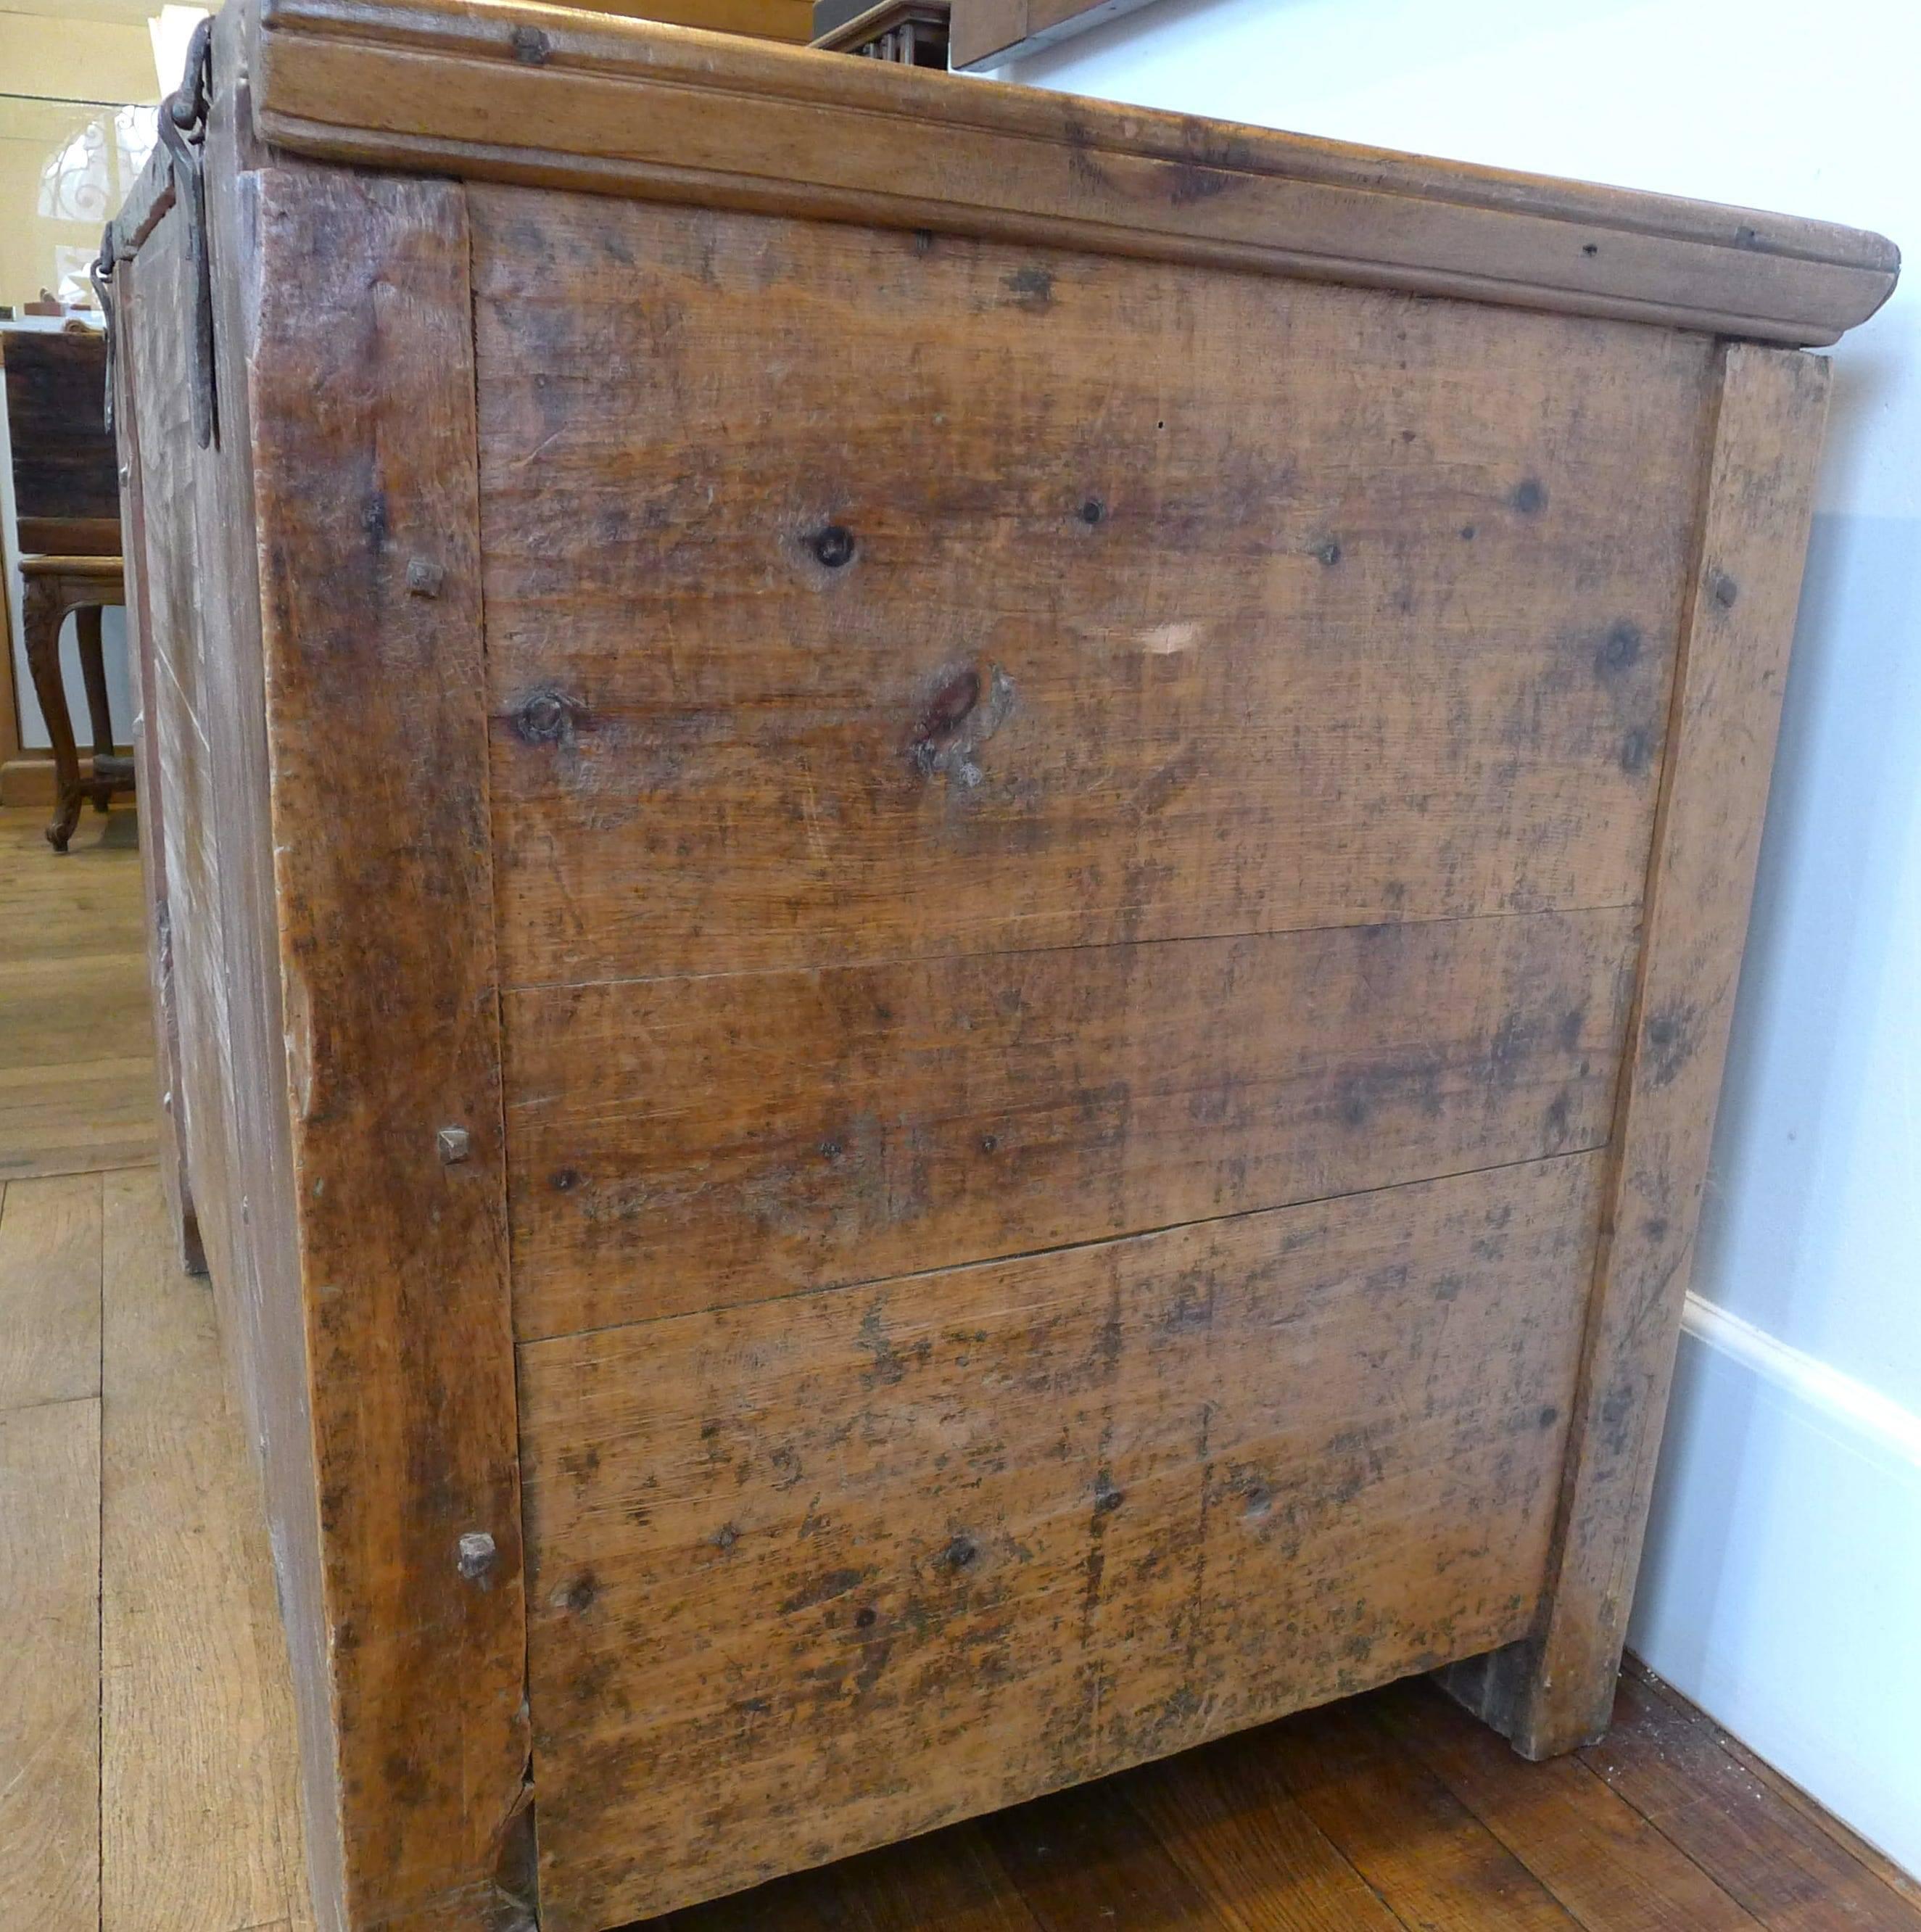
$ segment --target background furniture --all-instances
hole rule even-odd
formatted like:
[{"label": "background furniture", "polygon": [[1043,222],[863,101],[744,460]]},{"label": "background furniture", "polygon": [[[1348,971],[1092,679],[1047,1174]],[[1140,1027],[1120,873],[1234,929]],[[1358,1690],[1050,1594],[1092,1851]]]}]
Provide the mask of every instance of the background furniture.
[{"label": "background furniture", "polygon": [[948,65],[950,0],[882,0],[876,5],[867,0],[815,0],[812,45],[821,50],[843,52],[897,63],[945,70]]},{"label": "background furniture", "polygon": [[[101,610],[124,604],[116,459],[104,417],[107,346],[104,334],[92,329],[8,332],[0,337],[0,355],[4,353],[16,512],[23,584],[23,631],[31,674],[51,742],[56,775],[56,810],[46,836],[57,850],[65,851],[86,798],[104,812],[114,792],[134,789],[134,760],[115,752],[101,638]],[[90,716],[93,756],[83,771],[75,742],[60,663],[60,628],[69,614],[76,615],[77,640]]]},{"label": "background furniture", "polygon": [[[220,16],[201,168],[159,166],[115,226],[124,449],[172,944],[155,987],[175,1003],[187,1178],[266,1474],[299,1700],[320,1916],[351,1927],[609,1926],[1142,1760],[1343,1693],[1428,1669],[1531,1756],[1568,1749],[1605,1724],[1644,1520],[1739,962],[1818,448],[1829,342],[1892,286],[1888,244],[1829,225],[1455,166],[626,22],[435,1],[284,0]],[[182,330],[197,301],[203,178],[212,339]],[[194,389],[215,396],[218,440],[188,431]]]}]

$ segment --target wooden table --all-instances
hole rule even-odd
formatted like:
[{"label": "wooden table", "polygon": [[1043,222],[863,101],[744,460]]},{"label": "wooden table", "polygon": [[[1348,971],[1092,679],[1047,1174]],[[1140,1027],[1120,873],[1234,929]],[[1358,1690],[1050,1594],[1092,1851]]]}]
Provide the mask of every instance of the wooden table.
[{"label": "wooden table", "polygon": [[[51,742],[56,773],[56,805],[45,836],[57,851],[65,851],[84,801],[89,799],[104,813],[114,794],[134,789],[134,760],[116,754],[104,658],[101,610],[125,604],[122,563],[118,556],[44,556],[23,558],[21,566],[25,588],[23,626],[29,668]],[[67,700],[59,647],[62,626],[70,613],[76,616],[77,640],[88,703],[92,745],[90,769],[83,773]]]}]

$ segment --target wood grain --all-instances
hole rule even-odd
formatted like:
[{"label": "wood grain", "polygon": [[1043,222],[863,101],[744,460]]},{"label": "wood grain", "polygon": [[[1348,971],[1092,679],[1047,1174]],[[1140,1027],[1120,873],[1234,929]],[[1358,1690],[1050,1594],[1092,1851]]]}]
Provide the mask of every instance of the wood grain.
[{"label": "wood grain", "polygon": [[0,343],[5,378],[15,514],[36,525],[50,523],[55,528],[32,532],[41,541],[21,543],[21,550],[62,550],[63,543],[44,540],[59,535],[61,525],[117,524],[119,512],[114,444],[105,427],[106,344],[103,334],[89,330],[54,332],[8,330]]},{"label": "wood grain", "polygon": [[98,1932],[99,1548],[100,1402],[88,1396],[0,1412],[0,1653],[7,1661],[0,1676],[0,1896],[8,1923],[40,1932]]},{"label": "wood grain", "polygon": [[252,458],[250,381],[259,272],[257,191],[234,13],[216,21],[204,170],[211,252],[224,268],[215,280],[214,356],[223,436],[212,449],[195,446],[185,357],[192,332],[192,289],[183,226],[165,167],[147,171],[124,216],[119,286],[121,360],[129,388],[146,548],[140,561],[153,676],[143,679],[143,729],[153,734],[161,780],[152,829],[164,843],[170,938],[182,1038],[174,1118],[185,1142],[189,1187],[249,1438],[260,1456],[272,1504],[277,1588],[289,1636],[305,1772],[306,1846],[315,1896],[333,1910],[344,1893],[335,1706],[327,1648],[308,1330],[296,1218],[264,710],[266,683]]},{"label": "wood grain", "polygon": [[1604,1923],[1613,1932],[1751,1932],[1757,1922],[1691,1859],[1572,1754],[1532,1772],[1505,1742],[1428,1685],[1400,1687],[1377,1707],[1391,1738],[1434,1770],[1582,1925]]},{"label": "wood grain", "polygon": [[134,394],[132,344],[119,344],[114,364],[116,435],[124,457],[118,470],[127,546],[122,562],[125,603],[127,670],[133,717],[131,737],[143,836],[140,841],[155,1092],[157,1168],[183,1267],[204,1274],[208,1264],[192,1198],[185,1123],[186,1088],[163,820],[169,811],[167,778],[149,712],[161,669],[148,573],[149,551],[164,546],[177,557],[191,542],[191,503],[178,489],[155,506],[170,526],[150,532],[147,525],[148,466],[140,444],[140,410]]},{"label": "wood grain", "polygon": [[101,1184],[97,1174],[79,1174],[68,1178],[13,1181],[0,1198],[0,1412],[100,1394],[101,1276],[100,1260]]},{"label": "wood grain", "polygon": [[284,1743],[292,1715],[272,1591],[266,1572],[258,1477],[222,1386],[213,1305],[206,1285],[179,1270],[156,1175],[149,1172],[108,1178],[101,1262],[115,1288],[109,1300],[101,1519],[102,1617],[101,1932],[245,1932],[287,1918],[305,1881]]},{"label": "wood grain", "polygon": [[1572,1932],[1578,1923],[1436,1774],[1395,1746],[1373,1720],[1372,1702],[1304,1714],[1235,1744],[1232,1763],[1249,1800],[1263,1803],[1276,1790],[1301,1808],[1404,1924],[1428,1932]]},{"label": "wood grain", "polygon": [[1616,1167],[1595,1286],[1578,1420],[1570,1450],[1553,1579],[1538,1631],[1518,1648],[1449,1676],[1449,1688],[1530,1756],[1549,1756],[1599,1738],[1610,1715],[1661,1438],[1739,970],[1805,548],[1829,375],[1826,361],[1736,345],[1727,347],[1704,496],[1699,560],[1681,661],[1648,896],[1648,922],[1613,1136]]},{"label": "wood grain", "polygon": [[[258,308],[248,345],[274,824],[331,827],[329,836],[280,842],[274,854],[300,1253],[305,1291],[349,1911],[356,1924],[470,1925],[504,1906],[494,1882],[518,1858],[527,1757],[524,1630],[488,818],[467,222],[463,194],[450,184],[275,166],[258,178]],[[491,1537],[492,1561],[466,1574],[458,1562],[463,1535]],[[464,1158],[443,1161],[439,1135],[464,1130]],[[438,572],[431,596],[409,588],[413,563]]]},{"label": "wood grain", "polygon": [[1582,1762],[1772,1932],[1911,1932],[1921,1918],[1921,1886],[1893,1870],[1800,1795],[1784,1790],[1777,1773],[1756,1769],[1724,1740],[1703,1715],[1630,1669],[1622,1674],[1607,1738],[1580,1754]]},{"label": "wood grain", "polygon": [[1531,1619],[1562,1451],[1600,1161],[1587,1155],[986,1266],[527,1345],[520,1352],[530,1575],[530,1636],[545,1922],[566,1929],[678,1905],[1085,1778],[1501,1640]]},{"label": "wood grain", "polygon": [[[489,686],[504,975],[512,986],[1637,902],[1642,888],[1697,493],[1709,346],[1699,339],[1088,256],[491,189],[473,194]],[[851,558],[823,566],[824,532],[844,532]]]},{"label": "wood grain", "polygon": [[1402,1932],[1403,1924],[1304,1810],[1271,1783],[1250,1790],[1245,1752],[1225,1740],[1219,1750],[1146,1767],[1129,1775],[1121,1787],[1127,1804],[1210,1900],[1226,1904],[1214,1915],[1247,1932]]},{"label": "wood grain", "polygon": [[257,0],[253,63],[260,134],[269,142],[331,159],[913,230],[972,234],[1640,320],[1793,342],[1826,342],[1873,311],[1892,288],[1898,254],[1886,241],[1829,225],[1438,162],[1187,117],[631,21],[473,0]]},{"label": "wood grain", "polygon": [[524,1340],[1095,1238],[1598,1145],[1605,1140],[1636,929],[1631,912],[1393,925],[1253,939],[1064,950],[821,973],[722,976],[517,994],[505,1006],[518,1330]]}]

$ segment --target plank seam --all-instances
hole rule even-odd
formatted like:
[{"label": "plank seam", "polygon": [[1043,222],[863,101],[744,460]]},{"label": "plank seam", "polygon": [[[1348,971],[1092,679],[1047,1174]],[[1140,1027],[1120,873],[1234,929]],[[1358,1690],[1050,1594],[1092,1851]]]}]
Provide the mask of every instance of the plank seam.
[{"label": "plank seam", "polygon": [[1095,1238],[886,1275],[818,1284],[743,1301],[723,1302],[662,1314],[517,1338],[516,1353],[551,1343],[572,1341],[695,1317],[958,1274],[983,1268],[1007,1266],[1078,1250],[1089,1251],[1178,1232],[1189,1228],[1218,1226],[1261,1216],[1289,1212],[1512,1170],[1584,1160],[1604,1151],[1609,1143],[1604,1140],[1582,1147],[1329,1194],[1289,1200]]}]

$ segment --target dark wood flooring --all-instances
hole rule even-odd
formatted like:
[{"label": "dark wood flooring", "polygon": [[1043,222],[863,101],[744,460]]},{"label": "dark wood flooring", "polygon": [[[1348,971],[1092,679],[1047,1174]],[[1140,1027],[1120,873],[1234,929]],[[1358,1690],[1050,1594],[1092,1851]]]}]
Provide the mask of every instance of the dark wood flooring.
[{"label": "dark wood flooring", "polygon": [[1227,1932],[1921,1932],[1921,1890],[1657,1681],[1633,1670],[1622,1680],[1613,1730],[1602,1746],[1553,1762],[1529,1766],[1424,1680],[1401,1684],[1132,1772],[650,1923],[654,1932],[1172,1932],[1172,1928],[1226,1928]]}]

